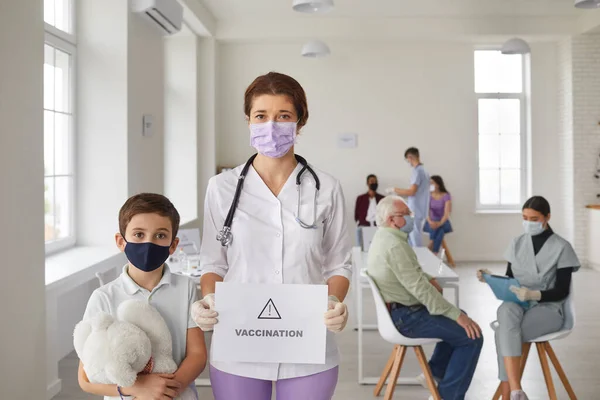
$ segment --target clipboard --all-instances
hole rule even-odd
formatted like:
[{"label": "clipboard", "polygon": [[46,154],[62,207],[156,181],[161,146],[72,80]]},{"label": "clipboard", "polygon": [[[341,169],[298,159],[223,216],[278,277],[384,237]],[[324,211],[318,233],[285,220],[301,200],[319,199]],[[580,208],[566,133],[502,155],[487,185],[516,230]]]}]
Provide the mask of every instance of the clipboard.
[{"label": "clipboard", "polygon": [[498,300],[505,301],[516,303],[525,308],[529,308],[529,302],[524,302],[519,300],[516,295],[510,290],[510,286],[521,287],[521,286],[517,279],[506,276],[493,275],[487,274],[483,274],[484,279],[489,286]]}]

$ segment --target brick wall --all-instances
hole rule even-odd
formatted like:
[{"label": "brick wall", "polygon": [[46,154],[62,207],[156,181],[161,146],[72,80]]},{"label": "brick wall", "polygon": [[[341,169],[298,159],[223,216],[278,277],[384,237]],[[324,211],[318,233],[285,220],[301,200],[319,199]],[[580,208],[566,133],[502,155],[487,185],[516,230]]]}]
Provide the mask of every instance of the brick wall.
[{"label": "brick wall", "polygon": [[585,263],[587,254],[588,214],[585,205],[598,202],[595,194],[600,193],[600,180],[594,178],[595,162],[600,150],[600,34],[585,34],[560,42],[558,59],[560,72],[559,109],[561,148],[559,160],[561,167],[560,185],[564,190],[561,205],[566,219],[571,219],[570,223],[564,224],[568,228],[565,233],[565,237],[572,241],[581,260]]}]

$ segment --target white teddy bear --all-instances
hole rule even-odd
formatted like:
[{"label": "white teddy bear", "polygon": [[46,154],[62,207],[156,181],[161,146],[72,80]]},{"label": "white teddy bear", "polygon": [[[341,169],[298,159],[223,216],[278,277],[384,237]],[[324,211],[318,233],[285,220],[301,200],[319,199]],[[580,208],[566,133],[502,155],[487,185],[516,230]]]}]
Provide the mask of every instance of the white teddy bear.
[{"label": "white teddy bear", "polygon": [[[100,313],[92,318],[78,323],[74,331],[74,347],[83,365],[87,376],[91,383],[115,384],[122,387],[128,387],[133,386],[139,373],[174,373],[178,368],[172,357],[172,341],[169,329],[159,312],[147,302],[136,300],[127,300],[120,305],[117,310],[117,319],[106,313]],[[196,396],[188,386],[176,399],[181,400],[195,400]]]}]

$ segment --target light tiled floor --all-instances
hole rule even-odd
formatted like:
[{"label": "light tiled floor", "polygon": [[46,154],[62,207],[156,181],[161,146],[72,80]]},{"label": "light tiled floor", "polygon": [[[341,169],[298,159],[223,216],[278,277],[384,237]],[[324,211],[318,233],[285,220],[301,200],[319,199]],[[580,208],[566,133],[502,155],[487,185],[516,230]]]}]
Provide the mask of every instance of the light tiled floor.
[{"label": "light tiled floor", "polygon": [[[597,342],[600,337],[600,322],[598,310],[600,303],[600,273],[585,269],[576,274],[574,279],[575,301],[577,312],[576,330],[566,339],[552,343],[555,351],[577,395],[580,400],[591,400],[600,399],[600,379],[598,379],[598,369],[600,365],[600,347]],[[460,265],[457,270],[461,277],[460,305],[482,326],[486,340],[474,379],[467,396],[467,400],[490,400],[498,383],[497,376],[496,356],[492,332],[489,323],[495,319],[495,312],[499,303],[485,285],[478,282],[474,277],[476,268],[482,265]],[[338,342],[343,358],[340,370],[340,376],[334,400],[359,400],[372,398],[373,386],[361,386],[357,384],[357,333],[352,329],[352,319],[346,330],[340,334]],[[377,332],[366,332],[365,337],[365,373],[369,375],[379,375],[381,369],[387,360],[392,347],[380,338]],[[98,398],[82,393],[77,384],[76,376],[77,358],[72,354],[61,362],[60,368],[63,390],[54,400],[81,400]],[[532,350],[524,377],[523,384],[531,400],[544,400],[548,399],[544,381],[536,351]],[[394,399],[423,400],[428,398],[427,390],[418,387],[397,386]],[[413,353],[408,353],[401,376],[414,376],[420,371]],[[365,291],[366,298],[365,302],[366,312],[372,311],[370,322],[375,322],[373,306],[369,292]],[[554,379],[559,399],[569,399],[555,374]],[[209,388],[199,388],[200,400],[214,399]],[[497,265],[484,265],[498,273],[504,273],[504,266]],[[347,302],[353,309],[354,302],[350,297]],[[425,350],[430,355],[431,348]]]}]

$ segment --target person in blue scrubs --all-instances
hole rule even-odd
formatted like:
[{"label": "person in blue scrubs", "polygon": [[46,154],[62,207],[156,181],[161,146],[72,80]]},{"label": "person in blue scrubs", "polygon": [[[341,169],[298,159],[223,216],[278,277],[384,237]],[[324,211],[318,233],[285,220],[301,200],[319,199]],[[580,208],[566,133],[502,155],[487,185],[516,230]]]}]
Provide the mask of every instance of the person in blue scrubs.
[{"label": "person in blue scrubs", "polygon": [[423,246],[422,236],[423,226],[428,214],[430,193],[430,177],[420,160],[419,150],[414,147],[410,147],[405,152],[405,160],[411,166],[412,170],[410,181],[410,186],[408,189],[392,188],[386,190],[386,194],[394,193],[400,196],[408,197],[408,202],[409,208],[414,212],[414,227],[409,236],[410,242],[414,248]]}]

